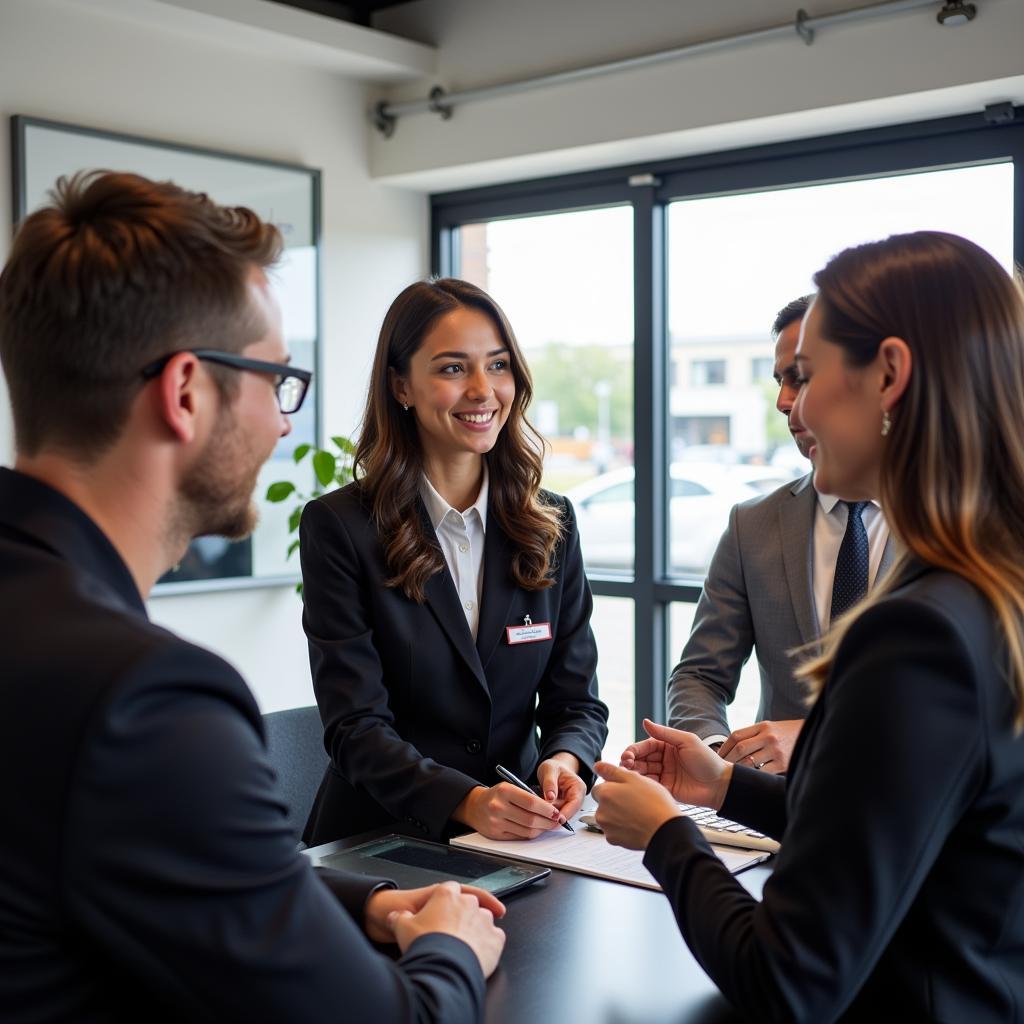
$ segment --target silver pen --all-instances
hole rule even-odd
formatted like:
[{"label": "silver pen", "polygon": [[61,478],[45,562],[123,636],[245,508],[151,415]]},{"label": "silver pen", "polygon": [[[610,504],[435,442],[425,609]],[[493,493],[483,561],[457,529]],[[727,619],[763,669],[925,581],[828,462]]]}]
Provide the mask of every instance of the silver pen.
[{"label": "silver pen", "polygon": [[[509,770],[499,764],[495,766],[495,770],[504,780],[533,795],[536,795],[530,787]],[[559,822],[565,829],[574,834],[575,830],[567,820]]]}]

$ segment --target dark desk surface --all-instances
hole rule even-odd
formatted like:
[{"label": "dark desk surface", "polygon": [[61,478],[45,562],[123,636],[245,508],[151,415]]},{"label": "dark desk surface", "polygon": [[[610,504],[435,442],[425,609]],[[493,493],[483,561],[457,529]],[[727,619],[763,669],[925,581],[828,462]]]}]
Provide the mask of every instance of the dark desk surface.
[{"label": "dark desk surface", "polygon": [[[486,1024],[545,1024],[550,1021],[593,1024],[721,1024],[740,1020],[701,969],[683,941],[666,898],[660,893],[553,869],[549,877],[506,899],[507,915],[500,923],[509,937],[500,966],[487,984]],[[771,869],[759,865],[736,876],[757,897]],[[365,834],[337,845],[349,846],[373,837]]]},{"label": "dark desk surface", "polygon": [[[599,1024],[703,1024],[740,1020],[686,948],[666,898],[660,893],[553,869],[550,877],[507,899],[508,912],[502,924],[509,937],[500,967],[488,983],[487,1024],[530,1024],[558,1020]],[[763,866],[751,868],[736,877],[758,897],[771,869]]]}]

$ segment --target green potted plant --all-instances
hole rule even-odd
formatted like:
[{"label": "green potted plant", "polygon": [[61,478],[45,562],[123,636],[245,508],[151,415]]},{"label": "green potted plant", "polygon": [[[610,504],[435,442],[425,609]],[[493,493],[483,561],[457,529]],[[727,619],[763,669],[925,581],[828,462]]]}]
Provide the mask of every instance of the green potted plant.
[{"label": "green potted plant", "polygon": [[[337,452],[306,443],[298,445],[293,452],[293,460],[298,465],[311,456],[315,480],[314,489],[308,494],[302,493],[292,481],[280,481],[269,484],[265,497],[268,502],[277,503],[291,500],[295,503],[288,520],[288,535],[291,539],[287,551],[287,558],[291,557],[300,544],[297,534],[303,508],[308,502],[337,487],[343,486],[352,481],[355,446],[347,437],[333,435],[330,440]],[[296,592],[302,594],[302,582],[296,585]]]}]

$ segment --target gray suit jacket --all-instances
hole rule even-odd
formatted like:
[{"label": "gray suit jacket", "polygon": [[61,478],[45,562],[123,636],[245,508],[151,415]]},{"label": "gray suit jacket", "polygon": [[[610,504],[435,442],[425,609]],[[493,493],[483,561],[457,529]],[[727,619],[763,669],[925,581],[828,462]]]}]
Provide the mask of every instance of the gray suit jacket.
[{"label": "gray suit jacket", "polygon": [[[725,706],[734,699],[741,669],[755,648],[763,687],[757,720],[804,719],[807,715],[803,686],[794,679],[792,649],[819,639],[820,631],[812,591],[813,529],[817,498],[810,474],[769,494],[734,506],[727,528],[715,552],[696,611],[693,630],[668,683],[668,724],[704,737],[730,733]],[[880,579],[894,559],[892,538],[888,539],[876,578]]]}]

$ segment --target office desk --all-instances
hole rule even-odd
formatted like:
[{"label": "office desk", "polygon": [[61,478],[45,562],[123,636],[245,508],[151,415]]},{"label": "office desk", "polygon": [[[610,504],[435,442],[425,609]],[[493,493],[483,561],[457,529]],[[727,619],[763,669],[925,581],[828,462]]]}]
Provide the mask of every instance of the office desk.
[{"label": "office desk", "polygon": [[[509,937],[500,966],[487,984],[486,1024],[585,1024],[721,1024],[740,1020],[696,962],[683,941],[666,898],[660,893],[553,869],[549,877],[506,899],[507,916],[499,923]],[[751,868],[736,877],[758,897],[771,869],[764,865]],[[335,849],[359,843],[391,831],[383,830],[330,845]]]}]

